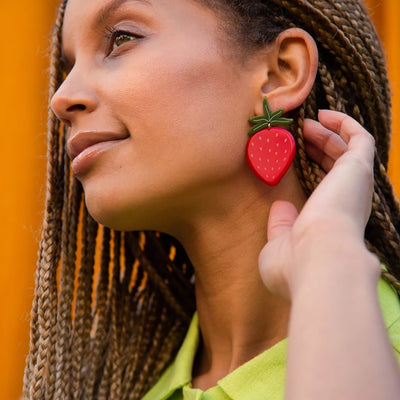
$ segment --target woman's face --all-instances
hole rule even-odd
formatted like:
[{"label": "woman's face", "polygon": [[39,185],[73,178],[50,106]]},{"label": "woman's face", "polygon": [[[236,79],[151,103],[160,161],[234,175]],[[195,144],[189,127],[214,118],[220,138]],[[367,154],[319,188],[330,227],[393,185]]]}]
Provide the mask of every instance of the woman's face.
[{"label": "woman's face", "polygon": [[68,0],[63,29],[63,56],[65,60],[67,77],[53,98],[51,106],[58,117],[69,126],[67,147],[74,173],[83,185],[89,212],[100,222],[115,229],[161,229],[172,225],[194,213],[204,212],[224,197],[240,178],[250,173],[245,160],[245,145],[247,140],[248,118],[252,116],[255,98],[255,70],[249,62],[244,66],[229,48],[218,18],[212,11],[190,0]]}]

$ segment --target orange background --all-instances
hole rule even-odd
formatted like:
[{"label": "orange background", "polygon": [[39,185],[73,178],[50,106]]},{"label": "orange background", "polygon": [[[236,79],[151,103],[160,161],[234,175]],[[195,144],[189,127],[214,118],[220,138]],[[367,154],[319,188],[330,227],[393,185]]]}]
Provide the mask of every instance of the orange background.
[{"label": "orange background", "polygon": [[[45,134],[47,99],[46,81],[47,77],[47,58],[50,30],[55,14],[56,0],[0,0],[0,90],[1,135],[0,140],[1,193],[0,198],[0,252],[2,258],[0,276],[0,399],[15,400],[20,396],[25,356],[28,348],[29,315],[34,285],[34,271],[41,219],[45,180]],[[394,105],[393,142],[390,164],[390,172],[398,193],[400,193],[400,46],[398,42],[400,35],[400,0],[367,0],[368,7],[385,44],[392,88]]]}]

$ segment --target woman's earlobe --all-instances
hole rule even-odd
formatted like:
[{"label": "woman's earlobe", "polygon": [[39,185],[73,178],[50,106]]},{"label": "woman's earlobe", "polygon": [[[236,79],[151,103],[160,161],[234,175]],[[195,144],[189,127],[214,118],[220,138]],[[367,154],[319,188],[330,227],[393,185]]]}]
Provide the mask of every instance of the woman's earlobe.
[{"label": "woman's earlobe", "polygon": [[318,50],[314,39],[305,31],[299,28],[291,28],[282,32],[271,46],[267,54],[268,60],[268,70],[265,81],[261,87],[259,107],[261,107],[263,97],[267,96],[272,109],[284,108],[286,113],[298,107],[305,101],[313,86],[318,68]]}]

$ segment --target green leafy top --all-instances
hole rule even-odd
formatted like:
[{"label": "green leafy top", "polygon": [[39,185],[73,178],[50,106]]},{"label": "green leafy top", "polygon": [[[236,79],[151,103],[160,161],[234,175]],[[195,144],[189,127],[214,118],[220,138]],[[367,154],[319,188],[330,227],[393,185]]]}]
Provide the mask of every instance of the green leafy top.
[{"label": "green leafy top", "polygon": [[283,108],[280,109],[272,113],[266,97],[264,97],[263,106],[264,116],[257,116],[249,119],[249,122],[256,124],[249,130],[249,136],[254,134],[265,128],[270,129],[271,127],[288,125],[292,123],[294,119],[286,118],[281,118],[284,112]]}]

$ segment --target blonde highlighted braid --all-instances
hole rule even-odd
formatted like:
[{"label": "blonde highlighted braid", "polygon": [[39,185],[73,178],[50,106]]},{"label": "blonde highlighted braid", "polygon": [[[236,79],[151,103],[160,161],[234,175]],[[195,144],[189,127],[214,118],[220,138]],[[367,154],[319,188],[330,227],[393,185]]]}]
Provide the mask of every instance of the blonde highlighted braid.
[{"label": "blonde highlighted braid", "polygon": [[[100,226],[91,218],[85,207],[81,185],[71,174],[65,150],[65,134],[55,115],[49,110],[48,127],[48,173],[45,215],[37,269],[35,294],[32,308],[30,347],[24,378],[24,398],[32,400],[47,399],[140,399],[157,380],[165,367],[173,358],[182,340],[194,309],[194,296],[191,281],[193,270],[182,247],[172,237],[154,232],[116,232]],[[373,27],[360,0],[195,0],[227,16],[226,29],[241,52],[249,52],[272,41],[280,31],[291,26],[298,26],[308,31],[316,40],[320,54],[319,72],[312,91],[303,106],[292,114],[295,119],[293,130],[297,143],[296,169],[305,192],[309,195],[321,180],[321,169],[306,156],[302,131],[304,118],[316,118],[318,109],[325,108],[346,112],[364,125],[376,140],[375,173],[375,189],[372,212],[365,236],[368,247],[379,256],[389,270],[383,274],[400,292],[400,215],[399,206],[386,172],[390,139],[390,93],[381,48]],[[53,96],[63,78],[61,63],[61,31],[66,4],[64,0],[60,7],[54,30],[51,61],[49,97]]]}]

